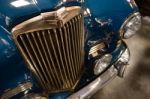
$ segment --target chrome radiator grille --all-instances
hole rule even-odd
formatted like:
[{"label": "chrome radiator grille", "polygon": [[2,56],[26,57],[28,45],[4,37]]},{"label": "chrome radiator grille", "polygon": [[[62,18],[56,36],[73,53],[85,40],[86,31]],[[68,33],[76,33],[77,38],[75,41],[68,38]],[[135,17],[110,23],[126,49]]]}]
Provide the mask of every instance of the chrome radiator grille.
[{"label": "chrome radiator grille", "polygon": [[28,64],[30,69],[34,74],[40,83],[43,89],[49,92],[55,92],[65,90],[72,90],[77,83],[80,78],[82,70],[83,70],[83,60],[84,54],[83,56],[84,51],[83,46],[84,37],[83,18],[81,14],[79,14],[71,19],[62,26],[61,27],[46,29],[35,30],[31,32],[29,32],[21,33],[14,37],[15,41],[24,57]]}]

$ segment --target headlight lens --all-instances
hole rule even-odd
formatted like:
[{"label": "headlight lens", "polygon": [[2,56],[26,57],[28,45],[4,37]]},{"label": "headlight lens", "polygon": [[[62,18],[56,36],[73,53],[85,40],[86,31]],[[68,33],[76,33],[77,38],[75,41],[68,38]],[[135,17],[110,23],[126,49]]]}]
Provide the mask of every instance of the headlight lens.
[{"label": "headlight lens", "polygon": [[104,56],[96,62],[96,64],[94,68],[94,74],[97,75],[99,74],[107,68],[107,66],[109,66],[112,59],[112,55],[111,54],[107,54]]},{"label": "headlight lens", "polygon": [[133,14],[125,21],[120,30],[121,36],[122,37],[126,39],[133,36],[140,28],[141,26],[141,17],[140,13],[135,13]]}]

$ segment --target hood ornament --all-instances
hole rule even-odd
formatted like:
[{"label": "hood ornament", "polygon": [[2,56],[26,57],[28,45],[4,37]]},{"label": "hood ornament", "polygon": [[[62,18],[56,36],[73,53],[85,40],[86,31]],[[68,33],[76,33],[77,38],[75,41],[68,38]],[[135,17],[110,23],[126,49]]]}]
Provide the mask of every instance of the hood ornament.
[{"label": "hood ornament", "polygon": [[70,7],[63,7],[55,11],[41,13],[41,14],[26,21],[25,21],[22,23],[16,26],[12,29],[12,33],[14,33],[14,36],[17,37],[17,35],[25,33],[27,33],[35,31],[35,30],[38,31],[42,29],[42,30],[44,29],[48,29],[59,28],[61,27],[70,20],[81,13],[81,7],[79,6],[74,6]]},{"label": "hood ornament", "polygon": [[63,7],[54,12],[41,13],[41,15],[44,21],[48,22],[48,24],[53,25],[57,25],[55,26],[62,27],[63,26],[65,22],[64,23],[65,18],[69,15],[69,12],[65,9],[67,8]]}]

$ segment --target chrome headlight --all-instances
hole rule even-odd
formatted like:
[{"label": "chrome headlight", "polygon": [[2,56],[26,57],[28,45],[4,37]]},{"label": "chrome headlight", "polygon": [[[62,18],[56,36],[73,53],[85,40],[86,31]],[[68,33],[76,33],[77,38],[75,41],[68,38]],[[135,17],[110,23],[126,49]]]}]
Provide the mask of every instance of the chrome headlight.
[{"label": "chrome headlight", "polygon": [[112,59],[112,55],[111,54],[107,54],[105,55],[97,61],[95,66],[94,69],[94,74],[97,75],[99,74],[107,68],[107,66],[109,66]]},{"label": "chrome headlight", "polygon": [[120,32],[121,37],[126,39],[133,36],[140,28],[141,26],[141,17],[140,12],[139,14],[138,12],[133,14],[128,18],[127,19],[123,24],[121,27]]}]

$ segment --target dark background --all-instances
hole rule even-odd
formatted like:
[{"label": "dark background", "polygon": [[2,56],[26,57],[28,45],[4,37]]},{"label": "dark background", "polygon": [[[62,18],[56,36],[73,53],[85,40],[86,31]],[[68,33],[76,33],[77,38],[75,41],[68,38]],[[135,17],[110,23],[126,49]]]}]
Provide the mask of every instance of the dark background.
[{"label": "dark background", "polygon": [[139,6],[140,12],[144,15],[149,15],[150,17],[150,0],[135,0],[138,6]]}]

